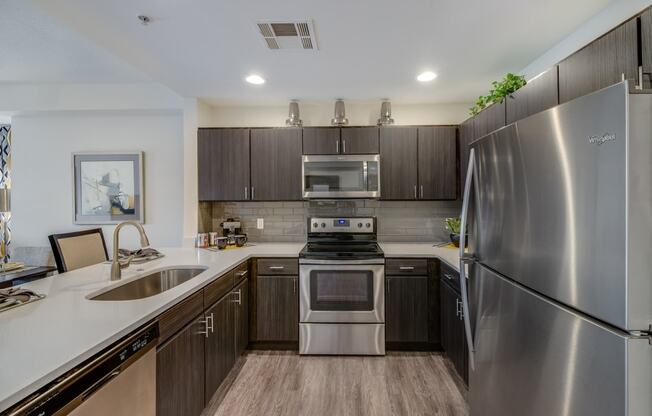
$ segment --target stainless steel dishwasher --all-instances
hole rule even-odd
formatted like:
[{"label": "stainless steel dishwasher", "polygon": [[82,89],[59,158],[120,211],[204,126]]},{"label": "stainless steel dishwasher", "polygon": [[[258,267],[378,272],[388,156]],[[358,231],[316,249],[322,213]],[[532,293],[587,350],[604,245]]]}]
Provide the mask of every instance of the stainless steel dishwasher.
[{"label": "stainless steel dishwasher", "polygon": [[143,416],[156,416],[156,346],[158,342],[158,324],[154,323],[135,332],[105,350],[93,358],[59,378],[8,410],[6,414],[13,416],[45,416],[49,415],[100,416],[138,415]]}]

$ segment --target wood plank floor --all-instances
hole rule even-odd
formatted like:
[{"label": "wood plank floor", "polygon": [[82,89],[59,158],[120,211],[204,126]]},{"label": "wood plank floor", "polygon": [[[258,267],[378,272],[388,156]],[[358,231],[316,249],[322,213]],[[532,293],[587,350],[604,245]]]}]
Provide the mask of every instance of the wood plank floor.
[{"label": "wood plank floor", "polygon": [[466,402],[466,390],[458,376],[452,371],[450,362],[440,353],[390,353],[384,357],[301,356],[293,352],[252,351],[243,356],[204,412],[202,416],[256,416],[289,415],[314,416],[429,415],[464,416],[469,414]]}]

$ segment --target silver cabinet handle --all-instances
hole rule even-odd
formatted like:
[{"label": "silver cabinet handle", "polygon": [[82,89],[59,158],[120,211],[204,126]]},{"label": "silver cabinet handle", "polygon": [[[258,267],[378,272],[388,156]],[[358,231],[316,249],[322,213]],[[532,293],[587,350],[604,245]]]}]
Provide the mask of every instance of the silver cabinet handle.
[{"label": "silver cabinet handle", "polygon": [[451,274],[445,273],[444,272],[444,276],[449,280],[453,280],[453,276]]},{"label": "silver cabinet handle", "polygon": [[339,150],[339,139],[337,139],[336,142],[336,153],[337,153],[341,152]]},{"label": "silver cabinet handle", "polygon": [[207,318],[210,318],[210,326],[209,326],[211,333],[214,333],[214,315],[212,312],[211,315]]},{"label": "silver cabinet handle", "polygon": [[249,271],[248,270],[244,270],[244,271],[237,273],[238,278],[239,277],[243,277],[247,275]]},{"label": "silver cabinet handle", "polygon": [[297,290],[297,280],[293,278],[292,281],[293,279],[293,293],[296,294]]},{"label": "silver cabinet handle", "polygon": [[342,138],[342,145],[343,149],[342,153],[346,153],[346,142],[344,138]]},{"label": "silver cabinet handle", "polygon": [[272,270],[284,270],[284,266],[270,266],[269,269]]},{"label": "silver cabinet handle", "polygon": [[458,298],[456,300],[456,314],[460,320],[463,320],[464,318],[463,306],[463,302]]},{"label": "silver cabinet handle", "polygon": [[251,200],[254,200],[255,198],[255,189],[252,185],[251,190]]},{"label": "silver cabinet handle", "polygon": [[417,199],[417,185],[414,185],[414,198]]},{"label": "silver cabinet handle", "polygon": [[241,289],[240,289],[237,291],[232,292],[232,294],[237,295],[237,299],[233,301],[235,303],[239,305],[243,304],[242,303],[242,296]]},{"label": "silver cabinet handle", "polygon": [[402,270],[407,271],[411,271],[415,269],[415,267],[413,266],[400,266],[399,269]]},{"label": "silver cabinet handle", "polygon": [[248,200],[248,187],[245,186],[244,189],[244,199],[247,200]]},{"label": "silver cabinet handle", "polygon": [[636,90],[642,90],[643,88],[643,78],[644,74],[643,70],[643,66],[639,66],[638,69],[638,83],[635,87]]},{"label": "silver cabinet handle", "polygon": [[423,185],[420,185],[420,198],[422,198],[423,200],[424,196],[424,192]]},{"label": "silver cabinet handle", "polygon": [[389,288],[391,288],[390,284],[390,280],[388,277],[386,280],[387,293],[389,296],[391,289]]},{"label": "silver cabinet handle", "polygon": [[206,338],[208,338],[210,333],[213,329],[212,323],[212,314],[200,320],[200,323],[204,325],[205,326],[205,330],[203,331],[199,331],[198,334],[205,335]]}]

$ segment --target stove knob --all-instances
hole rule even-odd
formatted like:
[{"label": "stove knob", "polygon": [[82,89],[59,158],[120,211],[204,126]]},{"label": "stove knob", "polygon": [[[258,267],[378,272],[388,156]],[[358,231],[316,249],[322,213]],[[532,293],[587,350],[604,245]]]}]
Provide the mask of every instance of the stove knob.
[{"label": "stove knob", "polygon": [[326,227],[326,224],[325,223],[321,223],[321,227],[324,228]]},{"label": "stove knob", "polygon": [[317,228],[319,224],[317,223],[313,223],[313,228]]},{"label": "stove knob", "polygon": [[363,224],[361,223],[359,223],[357,224],[358,228],[362,228]]},{"label": "stove knob", "polygon": [[366,227],[369,228],[371,227],[371,223],[366,223]]}]

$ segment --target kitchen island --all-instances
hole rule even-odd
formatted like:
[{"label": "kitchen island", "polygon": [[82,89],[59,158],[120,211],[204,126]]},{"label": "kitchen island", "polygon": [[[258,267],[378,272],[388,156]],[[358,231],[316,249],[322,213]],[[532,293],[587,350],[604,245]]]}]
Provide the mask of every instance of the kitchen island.
[{"label": "kitchen island", "polygon": [[[0,377],[0,411],[4,410],[85,361],[123,337],[208,285],[233,268],[250,258],[297,257],[304,243],[262,243],[239,249],[215,252],[203,249],[187,248],[174,248],[161,250],[166,257],[147,263],[123,269],[122,281],[110,281],[110,264],[104,263],[53,276],[23,286],[46,295],[45,299],[0,314],[0,367],[3,371]],[[88,299],[110,288],[120,286],[162,268],[201,266],[208,268],[192,279],[159,294],[143,299],[127,301],[98,301]],[[438,258],[457,269],[457,250],[434,247],[432,243],[380,243],[387,257],[418,257]]]}]

